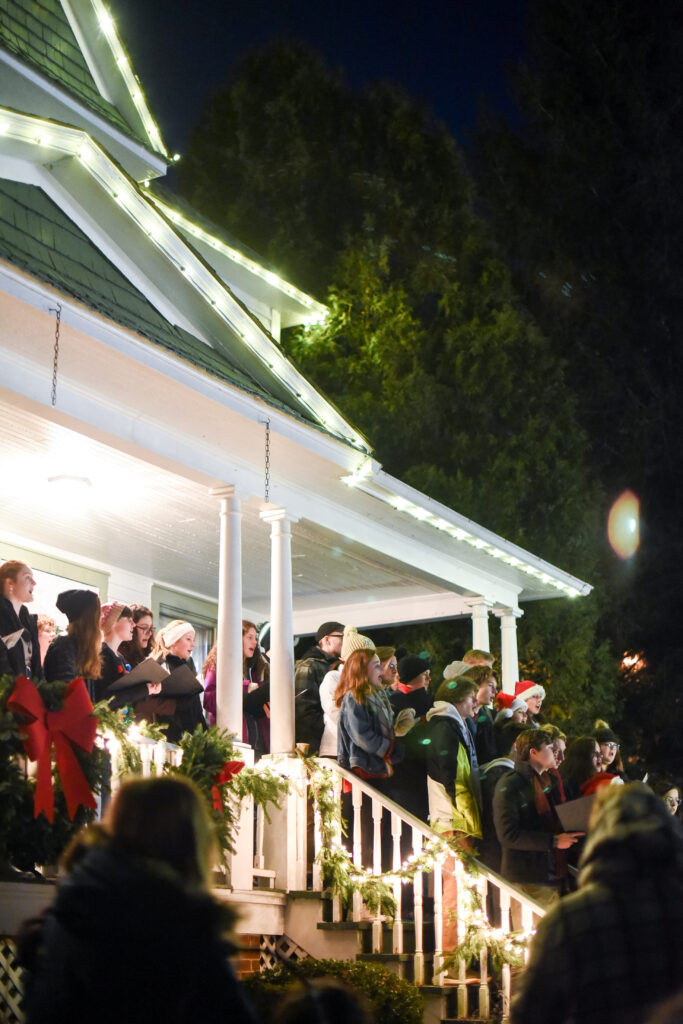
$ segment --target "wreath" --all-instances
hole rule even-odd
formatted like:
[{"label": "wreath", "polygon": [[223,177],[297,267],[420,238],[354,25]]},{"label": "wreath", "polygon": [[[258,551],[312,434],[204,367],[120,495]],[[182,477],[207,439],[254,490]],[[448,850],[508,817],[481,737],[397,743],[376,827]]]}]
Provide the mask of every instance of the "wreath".
[{"label": "wreath", "polygon": [[[0,861],[6,873],[11,874],[10,866],[32,873],[36,865],[55,864],[68,842],[83,826],[94,819],[97,805],[95,795],[102,793],[109,785],[110,767],[108,754],[94,743],[97,724],[83,681],[79,679],[69,682],[32,682],[25,677],[4,675],[0,680]],[[30,762],[37,763],[37,772],[30,772]]]}]

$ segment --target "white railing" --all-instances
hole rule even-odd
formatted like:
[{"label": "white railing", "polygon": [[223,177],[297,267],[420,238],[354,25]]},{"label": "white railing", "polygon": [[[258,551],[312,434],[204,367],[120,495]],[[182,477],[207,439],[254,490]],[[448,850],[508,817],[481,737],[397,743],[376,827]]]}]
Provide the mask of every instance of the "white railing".
[{"label": "white railing", "polygon": [[[380,875],[384,866],[397,910],[391,921],[391,949],[394,954],[405,954],[407,930],[412,933],[412,977],[417,985],[457,985],[457,1016],[462,1019],[468,1017],[468,988],[478,986],[479,1017],[490,1016],[489,962],[486,945],[482,943],[477,974],[468,976],[466,963],[459,959],[453,978],[453,949],[444,949],[444,926],[449,924],[449,910],[444,905],[444,875],[448,885],[454,873],[457,881],[457,941],[462,943],[471,909],[471,889],[476,889],[483,917],[491,894],[501,915],[497,933],[502,942],[513,930],[531,933],[545,912],[543,907],[483,864],[475,860],[476,875],[461,862],[444,854],[442,838],[424,823],[357,776],[331,761],[318,759],[318,768],[332,773],[337,803],[341,805],[342,782],[350,785],[353,819],[350,834],[345,838],[339,833],[334,841],[346,846],[355,872]],[[269,823],[262,808],[257,809],[255,829],[252,800],[244,801],[234,855],[230,859],[231,888],[243,891],[263,885],[264,880],[287,892],[313,891],[323,895],[325,882],[318,856],[322,848],[321,821],[317,807],[312,814],[307,775],[300,759],[290,757],[266,758],[262,762],[290,777],[289,791],[279,810],[271,810]],[[179,764],[183,753],[176,745],[140,737],[135,738],[145,776],[162,771],[165,763]],[[371,921],[371,952],[383,953],[387,920],[379,908],[370,916],[359,892],[355,890],[348,916],[351,922]],[[501,975],[504,1020],[509,1016],[510,966],[504,963]],[[430,866],[414,871],[411,884],[405,886],[399,876],[413,861],[421,862],[428,853]],[[112,791],[118,789],[120,754],[116,744],[108,743],[112,762]],[[369,802],[372,842],[363,842],[362,821]],[[339,895],[332,899],[332,921],[341,922],[344,916]],[[401,843],[411,851],[404,860]],[[389,865],[382,859],[390,849]]]},{"label": "white railing", "polygon": [[[410,866],[411,859],[420,859],[440,837],[432,829],[361,779],[330,761],[317,761],[319,766],[333,772],[339,802],[343,779],[351,786],[353,817],[351,833],[344,841],[341,835],[336,838],[348,848],[355,870],[382,874],[383,838],[385,855],[389,844],[391,849],[389,876],[397,909],[391,925],[392,952],[404,954],[407,927],[413,934],[412,952],[413,978],[416,984],[457,985],[458,1018],[468,1016],[468,988],[475,984],[479,990],[479,1016],[488,1017],[490,1008],[489,971],[486,945],[482,945],[477,976],[468,977],[466,963],[460,959],[454,979],[450,966],[447,979],[445,966],[454,951],[443,948],[444,925],[449,921],[443,898],[444,874],[456,873],[458,943],[463,940],[468,913],[469,887],[476,888],[484,916],[489,894],[493,895],[500,910],[499,937],[503,940],[514,929],[532,933],[545,908],[481,863],[475,860],[476,877],[459,861],[446,860],[442,851],[431,857],[431,870],[417,870],[409,887],[394,873]],[[305,773],[296,761],[289,760],[287,771],[293,781],[282,817],[275,816],[269,826],[260,809],[257,816],[255,864],[275,868],[276,886],[291,891],[306,889],[323,893],[324,880],[316,858],[321,849],[320,817],[314,814],[313,849],[307,850],[308,815]],[[382,953],[386,921],[379,908],[372,916],[372,953]],[[355,891],[350,912],[352,922],[368,921],[369,915],[359,893]],[[362,841],[362,814],[369,800],[372,820],[372,847]],[[505,964],[502,970],[503,1017],[509,1016],[510,966]],[[342,903],[335,897],[332,907],[333,921],[342,921]],[[425,914],[425,898],[430,892],[433,905],[431,917]],[[401,838],[413,853],[404,861],[401,850]]]}]

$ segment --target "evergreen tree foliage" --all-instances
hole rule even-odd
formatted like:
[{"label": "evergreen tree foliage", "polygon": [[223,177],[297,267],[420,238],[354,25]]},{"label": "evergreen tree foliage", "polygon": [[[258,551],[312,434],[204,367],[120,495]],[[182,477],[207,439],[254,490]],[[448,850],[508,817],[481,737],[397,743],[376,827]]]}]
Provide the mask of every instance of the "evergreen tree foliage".
[{"label": "evergreen tree foliage", "polygon": [[630,565],[621,565],[605,546],[603,564],[608,586],[601,629],[618,653],[633,649],[643,655],[644,669],[624,678],[625,724],[633,743],[651,764],[667,751],[679,762],[683,744],[675,715],[673,685],[682,656],[678,623],[683,612],[683,544],[680,527],[683,510],[683,413],[679,395],[683,356],[683,200],[683,110],[680,99],[683,9],[669,0],[610,0],[596,5],[584,0],[535,0],[531,5],[532,46],[528,65],[520,69],[516,83],[523,120],[516,131],[490,119],[482,134],[478,172],[495,232],[514,271],[514,283],[554,348],[567,362],[566,379],[577,400],[578,415],[591,440],[588,456],[604,485],[605,509],[627,485],[642,498],[643,546]]},{"label": "evergreen tree foliage", "polygon": [[[516,297],[508,270],[476,209],[474,188],[452,135],[417,103],[387,82],[354,92],[316,56],[298,46],[279,44],[248,58],[208,106],[191,141],[181,182],[190,201],[235,232],[327,302],[331,313],[325,322],[284,340],[302,371],[334,399],[345,415],[367,435],[385,468],[440,501],[586,579],[595,575],[598,486],[586,470],[587,437],[577,422],[574,400],[567,387],[563,361]],[[596,654],[592,629],[600,597],[581,602],[544,602],[541,609],[528,606],[521,623],[522,657],[528,635],[536,666],[546,680],[561,678],[565,698],[583,689],[589,665],[595,686],[588,696],[604,712],[604,700],[611,700],[610,667],[605,651]],[[553,641],[537,642],[542,621]]]}]

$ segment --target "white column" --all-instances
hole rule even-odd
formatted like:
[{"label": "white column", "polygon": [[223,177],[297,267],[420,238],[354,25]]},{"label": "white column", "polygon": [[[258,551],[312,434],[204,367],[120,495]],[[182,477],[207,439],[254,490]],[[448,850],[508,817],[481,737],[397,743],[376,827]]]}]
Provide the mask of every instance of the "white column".
[{"label": "white column", "polygon": [[298,521],[287,514],[285,509],[273,507],[261,511],[260,517],[271,524],[271,606],[270,629],[270,732],[271,754],[290,753],[295,747],[294,692],[293,616],[291,553],[291,523]]},{"label": "white column", "polygon": [[490,647],[488,621],[488,615],[489,611],[492,607],[492,603],[481,597],[465,601],[465,603],[471,608],[472,626],[472,648],[479,650],[490,651]]},{"label": "white column", "polygon": [[517,639],[517,629],[516,620],[524,614],[520,608],[503,608],[495,610],[495,614],[500,618],[501,642],[502,690],[507,693],[514,693],[515,684],[519,678]]},{"label": "white column", "polygon": [[237,736],[239,742],[242,738],[242,664],[243,658],[241,621],[242,610],[241,503],[232,485],[211,490],[220,501],[219,580],[217,636],[216,694],[217,724]]}]

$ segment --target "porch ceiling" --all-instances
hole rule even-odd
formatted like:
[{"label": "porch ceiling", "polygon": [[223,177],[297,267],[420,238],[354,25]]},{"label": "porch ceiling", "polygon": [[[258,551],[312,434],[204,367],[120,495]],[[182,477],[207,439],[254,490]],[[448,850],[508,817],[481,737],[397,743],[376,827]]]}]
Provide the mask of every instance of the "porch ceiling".
[{"label": "porch ceiling", "polygon": [[[115,567],[184,591],[215,597],[218,589],[218,503],[201,484],[96,441],[8,401],[0,400],[0,453],[4,484],[0,493],[0,522],[4,536],[83,559],[85,564]],[[337,606],[369,605],[394,600],[433,601],[446,593],[435,579],[306,519],[301,519],[292,526],[293,589],[297,628],[303,632],[318,618],[319,610]],[[243,503],[243,598],[245,610],[264,619],[269,615],[270,573],[269,527],[258,518],[262,504],[255,498]],[[66,474],[89,479],[79,499],[60,494],[60,486],[48,480]],[[359,608],[358,623],[364,624]]]}]

